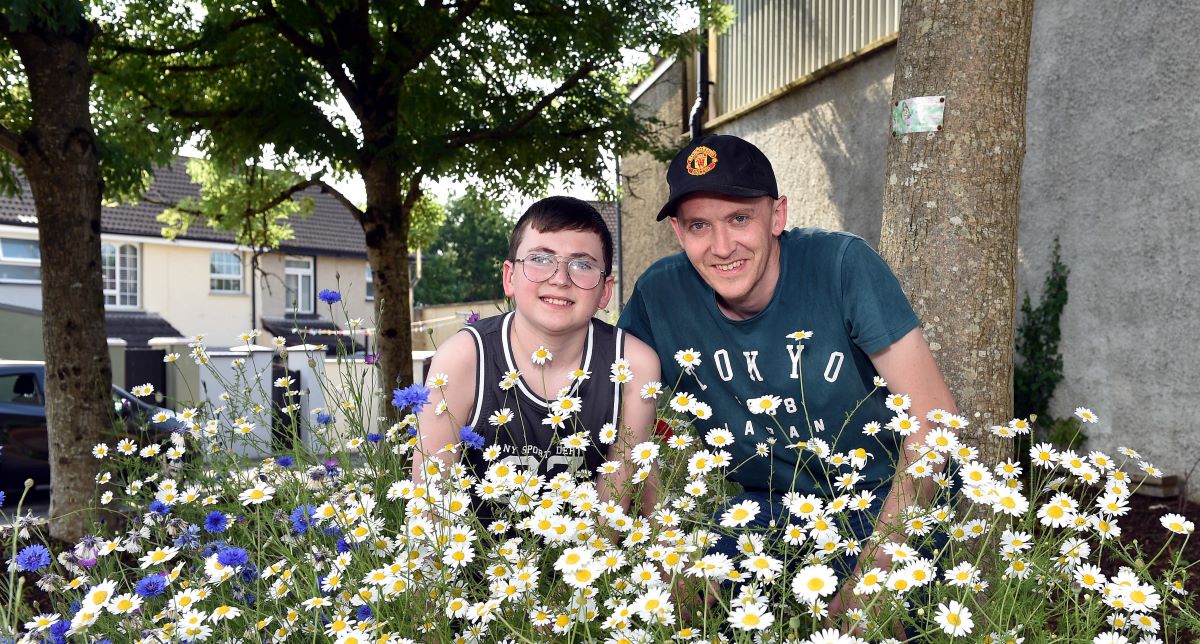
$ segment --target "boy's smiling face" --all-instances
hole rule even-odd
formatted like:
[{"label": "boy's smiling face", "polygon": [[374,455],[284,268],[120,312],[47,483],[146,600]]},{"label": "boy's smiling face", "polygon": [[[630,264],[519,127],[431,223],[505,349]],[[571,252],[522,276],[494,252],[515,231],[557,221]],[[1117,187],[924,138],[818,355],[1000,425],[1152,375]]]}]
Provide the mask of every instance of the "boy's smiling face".
[{"label": "boy's smiling face", "polygon": [[[540,283],[531,282],[517,262],[505,261],[503,271],[503,283],[505,295],[513,298],[518,314],[548,333],[563,333],[584,327],[597,310],[607,305],[611,297],[613,284],[611,276],[606,275],[594,289],[582,289],[575,285],[568,275],[566,261],[561,261],[552,277]],[[566,230],[554,232],[542,232],[532,228],[526,230],[515,257],[520,261],[531,253],[541,253],[585,260],[603,269],[604,263],[603,247],[599,236],[595,232]]]}]

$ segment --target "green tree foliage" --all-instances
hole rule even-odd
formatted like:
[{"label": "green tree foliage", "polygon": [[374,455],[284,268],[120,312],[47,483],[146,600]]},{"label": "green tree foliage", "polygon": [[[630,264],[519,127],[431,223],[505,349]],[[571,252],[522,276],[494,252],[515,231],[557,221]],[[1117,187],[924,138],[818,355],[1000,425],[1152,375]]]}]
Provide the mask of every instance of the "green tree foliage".
[{"label": "green tree foliage", "polygon": [[1028,290],[1021,305],[1021,323],[1018,329],[1014,378],[1014,406],[1017,417],[1039,416],[1049,419],[1049,406],[1058,385],[1063,380],[1063,360],[1059,345],[1061,338],[1060,320],[1068,300],[1067,282],[1069,271],[1061,259],[1060,241],[1057,236],[1054,241],[1049,272],[1046,277],[1041,297],[1037,305],[1033,305]]},{"label": "green tree foliage", "polygon": [[[343,199],[363,227],[381,309],[377,321],[385,382],[411,378],[408,254],[411,217],[426,184],[442,178],[475,179],[532,193],[542,191],[551,177],[574,171],[599,184],[607,173],[598,153],[603,149],[621,153],[651,144],[650,125],[638,119],[626,99],[624,59],[629,50],[670,54],[688,43],[674,32],[686,5],[672,0],[536,0],[520,3],[467,0],[457,3],[371,0],[209,0],[198,4],[148,0],[112,8],[129,26],[119,54],[106,61],[103,72],[133,81],[148,110],[168,112],[204,134],[201,145],[217,162],[234,162],[270,152],[285,163],[324,168],[333,177],[360,174],[366,186],[367,202],[363,209]],[[723,15],[716,0],[694,0],[705,7],[702,15]]]},{"label": "green tree foliage", "polygon": [[501,281],[501,269],[507,253],[509,237],[515,222],[504,215],[498,201],[470,189],[465,195],[452,199],[446,210],[446,222],[436,239],[423,254],[422,277],[415,287],[414,302],[427,305],[500,299],[504,297]]},{"label": "green tree foliage", "polygon": [[408,238],[410,251],[427,248],[437,240],[447,220],[447,213],[443,205],[429,195],[423,195],[414,208],[412,213]]},{"label": "green tree foliage", "polygon": [[253,162],[242,162],[229,169],[207,159],[190,159],[187,165],[189,176],[202,187],[198,198],[186,198],[177,204],[162,204],[168,207],[157,217],[164,225],[161,235],[170,240],[186,233],[190,226],[199,222],[214,229],[234,233],[239,243],[254,248],[277,248],[281,242],[294,237],[287,220],[294,215],[308,215],[314,205],[310,198],[292,199],[288,188],[304,184],[295,173],[268,170]]}]

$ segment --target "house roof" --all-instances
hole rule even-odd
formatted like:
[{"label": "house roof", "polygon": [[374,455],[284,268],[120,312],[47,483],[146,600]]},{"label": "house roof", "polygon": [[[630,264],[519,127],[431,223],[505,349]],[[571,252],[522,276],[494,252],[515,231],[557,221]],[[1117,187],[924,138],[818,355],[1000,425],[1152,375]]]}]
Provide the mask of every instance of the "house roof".
[{"label": "house roof", "polygon": [[[313,199],[314,207],[309,217],[294,216],[289,219],[295,237],[280,244],[280,251],[298,254],[366,257],[365,239],[362,229],[348,209],[332,196],[322,193],[319,188],[310,188],[298,194]],[[160,238],[163,224],[155,219],[164,209],[161,203],[176,203],[184,197],[199,197],[199,185],[192,182],[186,170],[187,157],[178,157],[171,165],[155,169],[153,182],[146,193],[146,199],[136,204],[101,207],[102,233]],[[22,181],[22,193],[14,197],[0,196],[0,224],[36,226],[36,213],[31,192]],[[215,230],[203,224],[192,225],[179,239],[232,243],[236,240],[232,233]]]},{"label": "house roof", "polygon": [[162,317],[155,313],[140,311],[123,311],[105,310],[105,323],[108,338],[123,338],[130,349],[142,349],[147,348],[149,340],[156,337],[181,337],[181,333]]}]

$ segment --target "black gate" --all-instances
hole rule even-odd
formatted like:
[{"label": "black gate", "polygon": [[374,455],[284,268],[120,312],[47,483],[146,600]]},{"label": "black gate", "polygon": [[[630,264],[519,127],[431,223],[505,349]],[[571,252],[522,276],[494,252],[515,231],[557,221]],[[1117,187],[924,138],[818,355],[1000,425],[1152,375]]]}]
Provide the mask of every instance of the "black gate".
[{"label": "black gate", "polygon": [[175,392],[166,392],[166,365],[163,361],[166,352],[160,349],[142,348],[126,348],[125,353],[125,376],[123,386],[127,391],[136,386],[148,383],[153,385],[157,401],[161,395]]},{"label": "black gate", "polygon": [[[276,355],[272,364],[272,449],[276,452],[287,452],[293,450],[295,437],[300,430],[300,424],[292,431],[290,414],[283,410],[285,406],[299,402],[300,372],[287,370],[280,356]],[[286,388],[273,386],[274,382],[285,376],[290,377],[292,384]],[[285,396],[286,389],[292,391],[293,395],[289,397]]]}]

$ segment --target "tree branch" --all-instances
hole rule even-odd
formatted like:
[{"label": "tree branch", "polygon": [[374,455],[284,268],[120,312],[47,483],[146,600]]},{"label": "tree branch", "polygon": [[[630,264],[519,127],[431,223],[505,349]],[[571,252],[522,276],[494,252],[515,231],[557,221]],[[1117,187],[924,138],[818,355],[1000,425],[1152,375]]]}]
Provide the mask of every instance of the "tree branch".
[{"label": "tree branch", "polygon": [[[311,178],[290,186],[262,205],[255,207],[247,207],[245,211],[246,215],[257,215],[265,213],[278,206],[298,193],[312,187],[319,187],[321,193],[329,195],[350,211],[356,219],[361,221],[362,211],[337,189],[321,179]],[[177,202],[171,202],[144,195],[142,201],[155,205],[172,208],[184,213],[197,216],[205,216],[204,212],[199,209],[179,207]]]},{"label": "tree branch", "polygon": [[[192,52],[202,46],[209,39],[206,34],[198,38],[178,46],[165,48],[135,45],[120,41],[110,44],[105,48],[118,55],[129,54],[162,57]],[[269,22],[267,16],[253,16],[232,21],[228,26],[222,28],[222,34],[232,33],[248,27]]]},{"label": "tree branch", "polygon": [[348,77],[341,65],[342,57],[339,52],[330,50],[328,42],[322,46],[310,41],[288,24],[277,11],[270,0],[260,0],[259,4],[270,19],[272,24],[280,35],[291,44],[302,54],[310,58],[321,65],[356,115],[361,119],[364,113],[364,107],[359,92],[352,79]]},{"label": "tree branch", "polygon": [[[397,83],[410,72],[418,67],[436,50],[438,45],[449,40],[452,35],[459,30],[482,5],[483,0],[471,0],[460,5],[454,21],[447,30],[443,30],[431,35],[427,42],[431,43],[423,48],[414,47],[412,39],[400,35],[394,31],[390,32],[414,55],[392,76],[392,81]],[[434,12],[442,10],[443,6],[439,3],[432,6]]]},{"label": "tree branch", "polygon": [[364,213],[359,207],[354,204],[339,190],[322,180],[318,180],[315,185],[321,186],[321,192],[330,195],[348,210],[361,225]]},{"label": "tree branch", "polygon": [[500,140],[518,131],[527,125],[541,113],[557,98],[574,88],[589,74],[597,68],[593,62],[587,61],[574,74],[563,82],[560,86],[537,102],[524,114],[506,126],[473,132],[467,132],[454,135],[449,138],[448,145],[453,148],[459,148],[485,140]]},{"label": "tree branch", "polygon": [[6,152],[20,163],[24,163],[27,143],[23,137],[4,126],[0,124],[0,151]]}]

